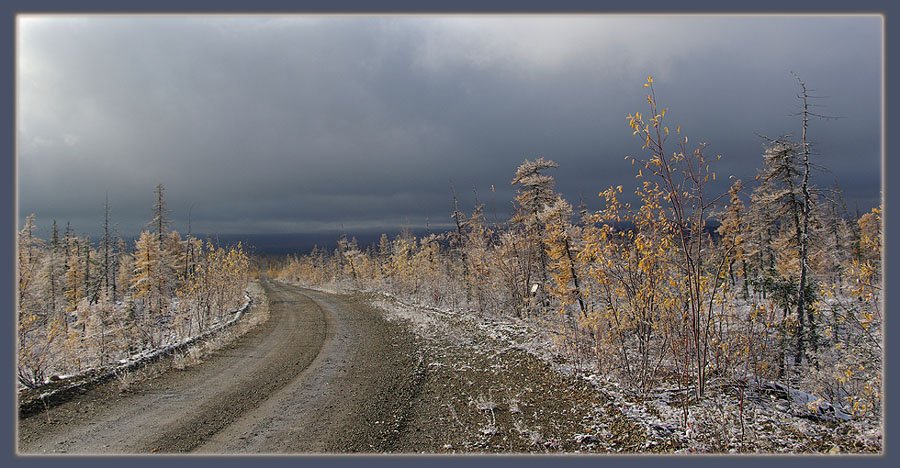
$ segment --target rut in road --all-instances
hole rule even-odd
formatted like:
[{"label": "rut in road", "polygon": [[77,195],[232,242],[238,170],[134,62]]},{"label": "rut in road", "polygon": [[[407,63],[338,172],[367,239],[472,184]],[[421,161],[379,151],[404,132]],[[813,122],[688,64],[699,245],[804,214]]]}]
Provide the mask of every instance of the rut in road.
[{"label": "rut in road", "polygon": [[309,298],[302,296],[298,299],[282,299],[296,297],[297,293],[279,286],[270,290],[271,324],[267,342],[275,341],[276,345],[267,347],[265,352],[260,356],[261,364],[248,372],[237,374],[228,387],[202,403],[190,413],[168,425],[162,435],[144,446],[142,452],[189,452],[236,420],[245,412],[256,408],[273,393],[291,382],[310,365],[319,353],[328,333],[327,319],[321,307]]},{"label": "rut in road", "polygon": [[[371,453],[538,452],[583,451],[614,452],[643,450],[646,434],[605,397],[585,383],[555,372],[549,364],[492,337],[467,320],[429,323],[427,334],[402,317],[372,307],[373,296],[362,294],[331,294],[276,282],[263,281],[270,302],[270,318],[200,364],[181,371],[172,369],[124,394],[112,383],[101,385],[68,402],[19,421],[19,448],[21,453]],[[586,439],[583,433],[599,434]]]},{"label": "rut in road", "polygon": [[[236,452],[386,451],[394,444],[409,405],[397,396],[415,387],[414,347],[408,333],[382,319],[375,310],[342,298],[264,280],[270,306],[270,318],[204,362],[182,371],[172,369],[129,393],[120,393],[114,383],[104,384],[64,404],[19,421],[19,448],[21,453],[128,453],[205,451]],[[368,421],[376,430],[355,430]]]}]

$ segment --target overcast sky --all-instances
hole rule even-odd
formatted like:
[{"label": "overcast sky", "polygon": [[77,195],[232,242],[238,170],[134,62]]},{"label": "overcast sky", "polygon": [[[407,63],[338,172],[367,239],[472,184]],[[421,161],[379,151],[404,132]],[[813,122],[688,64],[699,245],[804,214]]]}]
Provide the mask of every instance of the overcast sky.
[{"label": "overcast sky", "polygon": [[708,141],[710,153],[723,155],[717,167],[720,183],[731,174],[750,182],[761,162],[761,135],[799,134],[797,87],[790,71],[798,73],[819,98],[817,112],[842,117],[811,122],[816,162],[830,171],[814,174],[816,184],[842,186],[850,209],[874,207],[880,197],[881,17],[769,16],[420,16],[76,17],[28,16],[18,20],[18,184],[20,219],[33,211],[44,228],[54,218],[90,235],[98,233],[106,194],[120,232],[132,236],[150,219],[155,184],[164,183],[176,229],[184,232],[191,205],[194,232],[230,234],[384,230],[449,223],[451,182],[467,211],[472,206],[473,187],[497,219],[508,216],[514,191],[509,182],[519,162],[541,156],[558,161],[557,188],[571,201],[599,208],[597,192],[610,185],[635,186],[632,168],[623,157],[641,152],[624,116],[645,109],[643,81],[652,73],[660,102],[693,141]]}]

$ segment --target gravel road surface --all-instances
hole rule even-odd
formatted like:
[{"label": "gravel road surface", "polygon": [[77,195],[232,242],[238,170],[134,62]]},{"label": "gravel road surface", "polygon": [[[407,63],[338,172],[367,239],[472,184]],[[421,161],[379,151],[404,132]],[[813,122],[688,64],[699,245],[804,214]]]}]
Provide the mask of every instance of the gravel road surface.
[{"label": "gravel road surface", "polygon": [[18,421],[20,454],[83,453],[331,453],[612,452],[641,450],[645,434],[588,385],[555,372],[549,364],[467,325],[434,323],[425,328],[375,308],[372,296],[360,293],[332,294],[274,281],[262,280],[269,302],[269,319],[194,365],[182,370],[166,365],[159,375],[142,379],[124,389],[117,380],[98,385],[66,402]]},{"label": "gravel road surface", "polygon": [[68,402],[19,421],[19,453],[122,453],[237,452],[266,453],[291,452],[380,452],[393,450],[416,390],[418,362],[412,334],[384,320],[376,310],[345,297],[321,293],[270,281],[262,282],[269,297],[270,318],[200,364],[181,370],[174,369],[123,392],[115,382],[98,386]]}]

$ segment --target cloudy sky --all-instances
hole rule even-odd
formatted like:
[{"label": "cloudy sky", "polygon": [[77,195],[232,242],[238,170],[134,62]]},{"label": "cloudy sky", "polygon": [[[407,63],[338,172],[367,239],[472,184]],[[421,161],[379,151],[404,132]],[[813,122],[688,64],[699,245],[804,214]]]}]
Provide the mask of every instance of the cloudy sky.
[{"label": "cloudy sky", "polygon": [[505,218],[511,209],[513,171],[523,159],[541,156],[558,161],[557,187],[570,200],[598,208],[597,192],[610,185],[634,185],[632,167],[623,157],[641,153],[624,116],[645,107],[643,81],[652,73],[661,103],[693,141],[708,141],[710,153],[720,154],[719,181],[732,174],[749,182],[761,163],[762,135],[799,134],[797,87],[790,71],[798,73],[818,97],[816,111],[842,118],[813,121],[810,134],[821,170],[814,175],[819,186],[841,185],[850,208],[868,209],[880,199],[881,18],[808,16],[425,16],[73,17],[29,16],[18,19],[17,90],[18,185],[20,217],[36,212],[39,225],[70,221],[78,232],[98,233],[106,194],[120,232],[132,236],[150,219],[155,184],[164,183],[176,228],[184,232],[190,206],[195,233],[306,233],[383,230],[449,223],[451,183],[468,210],[476,193],[496,218]]}]

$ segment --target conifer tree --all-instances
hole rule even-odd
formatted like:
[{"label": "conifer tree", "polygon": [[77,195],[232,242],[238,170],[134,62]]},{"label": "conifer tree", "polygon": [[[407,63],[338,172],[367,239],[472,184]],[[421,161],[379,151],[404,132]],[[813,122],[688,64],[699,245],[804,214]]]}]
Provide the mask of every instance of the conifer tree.
[{"label": "conifer tree", "polygon": [[145,340],[152,345],[155,345],[155,324],[160,320],[167,298],[163,297],[160,286],[161,254],[160,245],[156,236],[147,231],[143,231],[135,244],[134,263],[134,271],[131,281],[131,286],[134,292],[133,299],[141,304],[141,322]]},{"label": "conifer tree", "polygon": [[817,333],[811,304],[813,300],[811,289],[809,285],[809,258],[810,222],[812,207],[812,199],[810,185],[810,143],[808,139],[808,130],[811,113],[809,106],[809,95],[805,82],[795,75],[801,89],[799,96],[802,104],[802,110],[800,114],[802,118],[802,126],[800,147],[802,170],[802,177],[800,185],[801,201],[801,218],[799,238],[799,266],[800,270],[797,297],[797,314],[799,319],[798,340],[797,351],[795,355],[795,365],[799,365],[805,353],[806,341],[804,326],[804,316],[808,320],[809,338],[814,351],[816,347]]},{"label": "conifer tree", "polygon": [[153,211],[153,218],[148,225],[151,229],[154,229],[159,243],[161,246],[163,244],[166,233],[169,226],[168,211],[164,195],[165,188],[162,184],[158,184],[155,189],[155,201]]},{"label": "conifer tree", "polygon": [[518,186],[517,193],[515,199],[517,207],[511,223],[522,228],[528,247],[528,255],[534,257],[532,264],[537,266],[537,272],[546,287],[547,281],[547,257],[542,242],[544,234],[544,225],[541,221],[540,214],[556,200],[554,189],[555,182],[552,176],[546,175],[542,171],[559,167],[557,163],[541,157],[534,161],[525,160],[517,169],[511,184]]},{"label": "conifer tree", "polygon": [[132,276],[134,273],[134,257],[127,250],[124,239],[118,239],[117,258],[117,262],[118,266],[116,274],[116,280],[118,297],[125,301],[129,295],[129,292],[133,290],[132,285]]},{"label": "conifer tree", "polygon": [[[544,242],[551,265],[551,274],[555,281],[555,285],[551,290],[564,307],[576,301],[582,318],[587,318],[587,308],[582,294],[581,285],[576,265],[571,223],[572,209],[571,205],[558,195],[555,202],[542,212],[542,218],[545,223],[545,237]],[[567,309],[565,314],[572,316]]]},{"label": "conifer tree", "polygon": [[67,263],[66,278],[65,295],[67,302],[67,311],[71,312],[76,310],[78,303],[87,294],[84,290],[85,274],[84,268],[85,264],[82,257],[83,247],[82,247],[83,242],[77,236],[67,235],[68,240],[67,245]]},{"label": "conifer tree", "polygon": [[99,280],[99,288],[108,295],[111,293],[111,275],[111,246],[112,240],[110,231],[109,218],[110,212],[108,195],[107,193],[104,206],[104,211],[103,234],[100,247],[101,253]]},{"label": "conifer tree", "polygon": [[93,262],[91,258],[91,241],[89,236],[86,236],[82,245],[82,260],[84,264],[84,287],[83,285],[84,296],[88,299],[90,303],[95,303],[97,300],[97,289],[95,284],[95,279],[92,275],[92,271],[91,266]]},{"label": "conifer tree", "polygon": [[33,293],[33,287],[38,275],[38,254],[41,247],[41,241],[34,236],[35,227],[35,214],[27,216],[24,224],[18,235],[18,264],[19,308],[35,308],[37,305],[31,296]]},{"label": "conifer tree", "polygon": [[60,298],[60,294],[62,282],[61,274],[62,266],[60,262],[61,249],[58,228],[56,220],[53,220],[51,229],[50,248],[48,255],[47,268],[47,272],[49,287],[49,301],[50,310],[49,317],[56,318],[59,312]]},{"label": "conifer tree", "polygon": [[466,219],[466,235],[465,246],[466,252],[465,259],[469,276],[467,283],[472,289],[476,307],[480,313],[485,310],[489,291],[493,288],[493,284],[489,281],[493,274],[491,257],[493,253],[490,244],[491,230],[486,227],[483,210],[484,204],[476,204],[471,215]]},{"label": "conifer tree", "polygon": [[[721,242],[733,253],[728,262],[728,273],[733,287],[739,278],[742,284],[743,296],[745,300],[749,300],[749,286],[747,280],[747,263],[745,253],[745,236],[748,229],[746,219],[745,206],[740,196],[743,186],[743,182],[739,179],[734,182],[729,191],[730,198],[729,203],[722,217],[720,226],[717,230],[721,237]],[[736,265],[741,268],[736,276]]]}]

